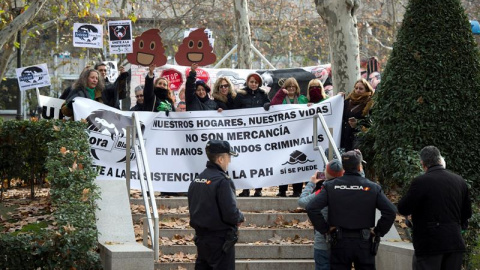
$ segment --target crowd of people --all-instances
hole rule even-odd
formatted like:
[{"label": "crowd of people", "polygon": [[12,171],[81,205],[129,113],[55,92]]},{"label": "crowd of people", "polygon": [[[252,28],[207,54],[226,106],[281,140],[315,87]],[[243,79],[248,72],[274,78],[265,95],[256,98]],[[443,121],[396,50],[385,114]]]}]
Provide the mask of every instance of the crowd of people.
[{"label": "crowd of people", "polygon": [[[415,254],[413,261],[413,269],[461,269],[465,243],[461,234],[467,227],[472,211],[468,188],[463,178],[446,170],[445,160],[435,146],[427,146],[420,151],[421,165],[425,173],[413,180],[410,188],[398,204],[398,210],[387,198],[378,184],[364,177],[362,153],[358,149],[360,145],[358,133],[369,128],[369,116],[374,105],[372,98],[380,79],[379,72],[372,72],[367,78],[361,78],[356,81],[351,92],[345,96],[340,147],[343,151],[340,159],[333,159],[326,164],[324,173],[317,171],[306,185],[302,182],[293,184],[293,197],[299,197],[298,204],[306,210],[315,230],[314,252],[315,269],[351,269],[352,265],[357,269],[375,269],[375,257],[380,239],[390,230],[397,213],[412,216]],[[328,99],[323,83],[318,79],[310,80],[304,96],[299,85],[294,77],[283,79],[281,87],[270,100],[266,91],[262,89],[262,77],[256,73],[248,74],[244,88],[236,91],[228,77],[218,77],[212,88],[203,81],[197,79],[197,64],[192,64],[184,88],[180,91],[178,104],[166,78],[155,78],[153,65],[149,67],[149,71],[145,78],[145,85],[135,88],[136,105],[132,107],[132,111],[168,112],[173,111],[181,112],[211,110],[221,112],[225,110],[260,107],[269,110],[271,106],[280,106],[284,104],[304,104],[308,106]],[[236,156],[227,141],[208,141],[205,151],[208,159],[207,167],[190,185],[188,196],[190,211],[190,223],[196,233],[194,241],[198,248],[197,266],[201,269],[235,269],[234,245],[237,240],[238,226],[246,220],[236,204],[235,186],[226,172],[232,156]],[[65,90],[60,98],[65,99],[61,111],[66,116],[73,116],[72,102],[75,97],[85,97],[119,109],[119,100],[126,98],[126,82],[129,74],[120,66],[120,74],[114,83],[108,81],[105,64],[100,63],[93,68],[86,67],[74,84]],[[280,185],[277,197],[287,197],[288,185]],[[245,189],[237,196],[250,197],[250,189]],[[256,188],[253,196],[262,197],[262,188]],[[375,216],[376,209],[380,210],[381,216],[377,222]]]},{"label": "crowd of people", "polygon": [[[155,77],[155,65],[149,65],[144,84],[134,88],[136,104],[129,110],[133,111],[166,112],[178,112],[208,110],[216,110],[220,112],[226,110],[261,107],[268,111],[271,106],[287,104],[304,104],[310,106],[328,99],[333,94],[327,95],[324,85],[332,89],[331,80],[327,79],[323,82],[318,78],[310,80],[304,96],[297,80],[293,77],[281,79],[278,84],[282,86],[270,100],[267,91],[262,89],[263,81],[262,76],[256,73],[248,74],[243,88],[236,90],[229,78],[224,76],[218,77],[213,85],[213,89],[205,82],[197,78],[197,64],[192,64],[184,88],[179,91],[178,102],[174,93],[170,88],[170,82],[164,77]],[[75,97],[82,97],[89,98],[115,108],[120,109],[119,101],[127,97],[126,84],[129,74],[123,67],[119,67],[119,75],[115,82],[108,82],[107,67],[104,63],[98,63],[92,70],[89,66],[84,69],[77,81],[63,92],[60,98],[66,100],[62,106],[62,113],[67,116],[73,116],[72,102]],[[362,78],[355,83],[354,89],[345,99],[343,118],[341,143],[340,147],[348,151],[358,147],[358,139],[356,135],[359,131],[368,127],[368,116],[373,104],[372,97],[374,90],[368,81]],[[300,197],[304,183],[293,184],[293,192],[292,197]],[[280,185],[277,197],[287,197],[288,185]],[[250,189],[244,189],[238,196],[245,197],[250,196]],[[253,197],[262,197],[262,188],[256,188]]]}]

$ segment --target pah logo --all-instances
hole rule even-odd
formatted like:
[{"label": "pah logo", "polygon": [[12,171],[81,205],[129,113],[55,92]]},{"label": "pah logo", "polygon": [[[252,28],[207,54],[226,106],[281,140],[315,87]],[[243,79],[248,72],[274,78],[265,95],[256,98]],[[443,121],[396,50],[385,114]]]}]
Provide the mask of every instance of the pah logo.
[{"label": "pah logo", "polygon": [[314,162],[314,160],[309,160],[306,154],[300,151],[296,150],[290,154],[290,157],[288,161],[282,164],[283,165],[289,164],[291,165],[300,164],[304,164],[308,162]]},{"label": "pah logo", "polygon": [[33,67],[29,67],[23,70],[19,79],[21,81],[29,83],[36,83],[42,80],[44,71],[40,67],[34,66]]},{"label": "pah logo", "polygon": [[75,36],[84,41],[88,42],[92,42],[97,40],[97,37],[99,32],[97,28],[95,26],[91,25],[83,25],[78,28],[77,32],[75,32]]},{"label": "pah logo", "polygon": [[[101,110],[95,110],[87,117],[88,127],[90,134],[89,142],[91,146],[91,154],[94,159],[104,161],[116,160],[116,163],[121,163],[126,161],[126,157],[125,153],[126,147],[126,132],[127,126],[131,125],[132,121],[131,118],[111,111]],[[135,156],[132,151],[130,159],[134,160]],[[142,135],[145,128],[143,124],[141,124]]]}]

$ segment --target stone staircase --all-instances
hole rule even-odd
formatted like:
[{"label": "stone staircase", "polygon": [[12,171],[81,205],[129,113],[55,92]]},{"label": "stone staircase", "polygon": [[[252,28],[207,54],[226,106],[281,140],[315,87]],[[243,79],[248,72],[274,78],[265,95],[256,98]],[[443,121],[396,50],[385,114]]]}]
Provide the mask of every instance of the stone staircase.
[{"label": "stone staircase", "polygon": [[[248,197],[250,198],[238,198],[238,207],[244,213],[246,221],[239,229],[239,240],[236,246],[236,269],[262,270],[303,269],[314,269],[313,252],[313,228],[309,222],[306,213],[298,207],[297,198],[260,197],[260,198]],[[160,216],[160,261],[155,264],[155,269],[169,270],[194,269],[194,264],[196,248],[192,240],[195,231],[188,224],[189,218],[187,206],[187,197],[156,198]],[[140,213],[143,206],[143,199],[131,199],[131,206],[134,210],[132,215],[137,234],[142,227],[142,219],[146,216]],[[137,241],[141,242],[141,237],[136,235]]]}]

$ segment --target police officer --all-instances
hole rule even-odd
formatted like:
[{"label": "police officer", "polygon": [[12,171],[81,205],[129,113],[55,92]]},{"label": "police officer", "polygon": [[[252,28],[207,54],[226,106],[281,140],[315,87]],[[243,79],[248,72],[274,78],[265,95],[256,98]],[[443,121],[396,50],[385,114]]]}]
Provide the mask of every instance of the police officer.
[{"label": "police officer", "polygon": [[[316,230],[323,234],[327,234],[331,247],[330,265],[332,270],[339,269],[350,270],[353,262],[356,269],[375,269],[375,254],[381,237],[385,235],[393,224],[396,214],[395,206],[388,200],[379,185],[361,176],[360,172],[363,171],[362,162],[363,157],[359,150],[347,151],[342,156],[342,164],[345,171],[343,176],[325,183],[321,191],[306,207],[308,215]],[[381,217],[375,227],[375,214],[377,208],[381,211]],[[321,210],[328,206],[328,221],[324,219]]]},{"label": "police officer", "polygon": [[239,156],[236,152],[232,151],[228,142],[219,140],[210,140],[206,146],[206,154],[208,158],[206,169],[191,182],[188,191],[188,201],[190,216],[190,224],[195,230],[196,235],[194,241],[197,248],[196,270],[203,269],[211,269],[226,270],[235,269],[235,254],[234,245],[237,240],[237,230],[239,225],[244,221],[244,217],[241,211],[237,208],[234,183],[226,173],[228,166],[231,161],[231,156]]}]

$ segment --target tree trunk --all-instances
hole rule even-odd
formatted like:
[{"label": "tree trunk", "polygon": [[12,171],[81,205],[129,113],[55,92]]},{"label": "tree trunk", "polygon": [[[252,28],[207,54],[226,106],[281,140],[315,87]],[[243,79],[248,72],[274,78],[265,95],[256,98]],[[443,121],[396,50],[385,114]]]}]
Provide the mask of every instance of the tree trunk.
[{"label": "tree trunk", "polygon": [[360,0],[315,0],[316,8],[318,13],[326,23],[329,37],[330,50],[334,91],[335,93],[342,92],[348,93],[352,91],[356,80],[360,77],[359,48],[359,43],[356,18],[355,13],[360,4]]},{"label": "tree trunk", "polygon": [[237,49],[238,61],[237,68],[250,69],[252,65],[251,50],[251,37],[249,21],[248,14],[248,4],[247,0],[234,0],[234,11],[237,24]]}]

